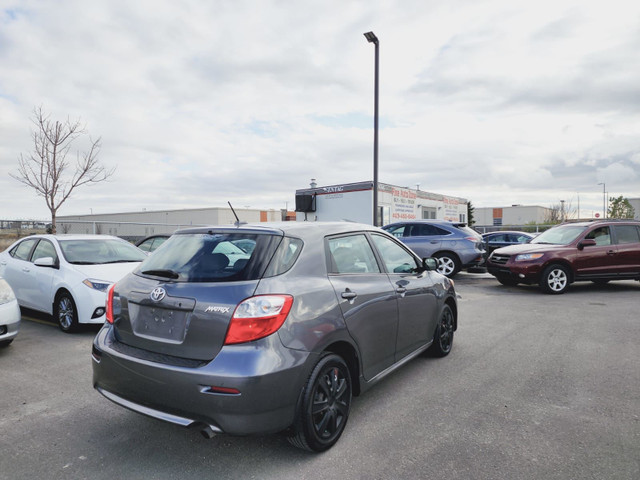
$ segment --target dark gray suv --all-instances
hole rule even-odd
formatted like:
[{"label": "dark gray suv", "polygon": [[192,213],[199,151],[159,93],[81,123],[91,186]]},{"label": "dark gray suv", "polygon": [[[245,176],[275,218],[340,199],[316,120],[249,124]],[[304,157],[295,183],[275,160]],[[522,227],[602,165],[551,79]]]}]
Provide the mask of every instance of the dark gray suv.
[{"label": "dark gray suv", "polygon": [[449,277],[455,276],[461,269],[479,266],[484,262],[484,247],[481,235],[463,223],[459,223],[440,220],[416,220],[389,224],[382,228],[399,239],[413,250],[420,258],[433,257],[438,259],[438,271]]},{"label": "dark gray suv", "polygon": [[[332,447],[345,429],[352,399],[409,360],[422,353],[445,357],[451,350],[458,312],[453,282],[435,271],[435,259],[422,260],[392,237],[376,227],[349,223],[287,223],[256,226],[194,228],[175,233],[163,246],[108,291],[107,322],[95,338],[92,351],[94,387],[111,401],[137,412],[176,424],[198,428],[208,437],[220,432],[239,435],[285,431],[294,446],[318,452]],[[238,254],[237,244],[252,245]]]}]

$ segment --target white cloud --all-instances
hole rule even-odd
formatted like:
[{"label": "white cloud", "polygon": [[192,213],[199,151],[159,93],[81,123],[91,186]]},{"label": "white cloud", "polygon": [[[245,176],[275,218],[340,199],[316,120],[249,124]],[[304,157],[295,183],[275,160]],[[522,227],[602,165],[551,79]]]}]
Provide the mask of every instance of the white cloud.
[{"label": "white cloud", "polygon": [[116,211],[225,205],[227,200],[267,208],[281,208],[314,177],[322,185],[371,179],[373,88],[373,48],[361,34],[372,29],[380,39],[380,165],[381,181],[470,198],[476,206],[518,203],[550,204],[579,190],[598,207],[599,180],[625,195],[638,196],[640,67],[635,59],[640,48],[639,5],[622,0],[600,1],[558,0],[528,4],[499,0],[437,2],[409,1],[214,2],[186,1],[62,0],[58,2],[0,0],[0,218],[47,218],[44,202],[7,175],[15,169],[18,155],[29,150],[30,113],[40,104],[56,118],[81,117],[93,136],[104,139],[100,160],[118,169],[110,182],[77,191],[59,214]]}]

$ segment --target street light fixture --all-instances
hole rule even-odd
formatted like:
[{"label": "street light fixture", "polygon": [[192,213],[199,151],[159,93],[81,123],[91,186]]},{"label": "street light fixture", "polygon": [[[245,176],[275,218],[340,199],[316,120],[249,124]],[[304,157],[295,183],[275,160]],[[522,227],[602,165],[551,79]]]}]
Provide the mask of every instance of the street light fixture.
[{"label": "street light fixture", "polygon": [[602,183],[598,183],[598,185],[603,185],[603,218],[607,218],[606,201],[606,185],[603,181]]},{"label": "street light fixture", "polygon": [[379,88],[379,40],[373,32],[368,32],[363,34],[368,42],[375,44],[375,66],[374,89],[374,153],[373,192],[373,225],[378,227],[378,110]]}]

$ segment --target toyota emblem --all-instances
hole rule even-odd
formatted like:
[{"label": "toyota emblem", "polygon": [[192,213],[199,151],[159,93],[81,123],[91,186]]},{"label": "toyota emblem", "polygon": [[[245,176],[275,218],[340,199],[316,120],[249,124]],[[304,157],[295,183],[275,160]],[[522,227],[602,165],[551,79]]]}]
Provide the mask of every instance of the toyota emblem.
[{"label": "toyota emblem", "polygon": [[156,287],[151,293],[150,296],[151,300],[155,302],[159,302],[166,296],[166,292],[164,288],[160,287]]}]

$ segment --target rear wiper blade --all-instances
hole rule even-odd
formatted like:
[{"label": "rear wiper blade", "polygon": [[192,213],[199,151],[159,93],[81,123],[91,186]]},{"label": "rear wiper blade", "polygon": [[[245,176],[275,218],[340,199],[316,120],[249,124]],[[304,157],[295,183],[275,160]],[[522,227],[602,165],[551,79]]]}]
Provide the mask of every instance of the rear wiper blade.
[{"label": "rear wiper blade", "polygon": [[176,272],[172,270],[166,269],[157,269],[155,270],[150,270],[142,271],[142,274],[144,274],[164,277],[172,279],[176,279],[179,278],[179,274]]}]

